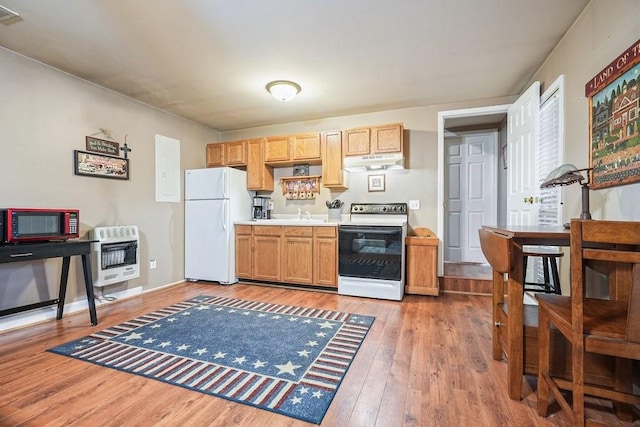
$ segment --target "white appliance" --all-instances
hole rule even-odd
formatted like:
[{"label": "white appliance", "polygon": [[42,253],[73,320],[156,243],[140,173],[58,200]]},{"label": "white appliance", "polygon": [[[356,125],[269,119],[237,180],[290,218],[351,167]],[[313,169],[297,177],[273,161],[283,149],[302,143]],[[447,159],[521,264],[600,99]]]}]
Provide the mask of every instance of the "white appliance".
[{"label": "white appliance", "polygon": [[402,300],[404,295],[406,254],[404,244],[407,232],[407,203],[355,203],[351,205],[349,221],[340,222],[338,228],[339,245],[338,286],[338,294],[395,300]]},{"label": "white appliance", "polygon": [[125,225],[123,226],[103,226],[94,228],[90,234],[90,238],[94,241],[91,245],[92,251],[92,262],[95,267],[93,271],[93,283],[95,287],[101,287],[140,277],[139,233],[137,226]]},{"label": "white appliance", "polygon": [[404,158],[402,153],[383,153],[381,154],[370,154],[362,156],[345,156],[343,160],[344,168],[347,172],[364,172],[372,170],[387,170],[404,169]]},{"label": "white appliance", "polygon": [[229,168],[206,168],[206,169],[185,170],[185,279],[192,281],[200,280],[215,281],[224,284],[231,284],[238,281],[235,271],[235,244],[234,221],[250,220],[252,198],[246,187],[246,171]]}]

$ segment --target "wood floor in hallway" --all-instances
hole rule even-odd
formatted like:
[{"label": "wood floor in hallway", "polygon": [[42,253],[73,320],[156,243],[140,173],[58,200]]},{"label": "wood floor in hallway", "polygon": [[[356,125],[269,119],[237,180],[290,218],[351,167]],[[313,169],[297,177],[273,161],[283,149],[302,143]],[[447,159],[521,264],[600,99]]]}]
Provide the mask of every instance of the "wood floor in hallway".
[{"label": "wood floor in hallway", "polygon": [[[303,426],[309,424],[280,415],[160,382],[47,352],[52,347],[200,294],[217,295],[281,304],[321,308],[375,316],[375,321],[337,393],[323,421],[322,426],[537,426],[570,425],[556,404],[550,407],[552,415],[541,419],[536,412],[535,379],[529,378],[525,381],[523,401],[508,400],[506,387],[507,369],[505,361],[494,361],[491,356],[491,323],[490,298],[476,295],[444,294],[438,297],[407,296],[400,302],[341,296],[337,294],[244,284],[224,286],[199,282],[179,284],[100,306],[98,310],[99,325],[92,328],[86,311],[0,334],[0,426]],[[591,402],[586,411],[608,425],[623,425],[611,414],[607,403]]]}]

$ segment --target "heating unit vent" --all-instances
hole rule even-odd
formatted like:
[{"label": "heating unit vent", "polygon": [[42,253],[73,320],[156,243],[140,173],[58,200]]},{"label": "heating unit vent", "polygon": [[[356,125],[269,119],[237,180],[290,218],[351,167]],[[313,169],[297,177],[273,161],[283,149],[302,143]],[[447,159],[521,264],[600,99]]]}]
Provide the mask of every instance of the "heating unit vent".
[{"label": "heating unit vent", "polygon": [[100,287],[139,277],[140,273],[139,236],[137,226],[109,226],[107,227],[95,227],[91,234],[91,239],[96,241],[92,243],[92,262],[94,286]]}]

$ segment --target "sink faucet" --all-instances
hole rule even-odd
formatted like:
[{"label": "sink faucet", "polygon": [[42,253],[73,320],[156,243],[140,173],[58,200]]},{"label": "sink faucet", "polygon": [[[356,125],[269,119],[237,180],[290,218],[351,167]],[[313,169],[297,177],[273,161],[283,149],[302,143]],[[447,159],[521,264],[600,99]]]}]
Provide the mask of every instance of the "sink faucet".
[{"label": "sink faucet", "polygon": [[306,218],[307,220],[311,220],[311,213],[309,211],[305,211]]},{"label": "sink faucet", "polygon": [[300,220],[301,220],[302,214],[301,208],[297,208],[297,219]]}]

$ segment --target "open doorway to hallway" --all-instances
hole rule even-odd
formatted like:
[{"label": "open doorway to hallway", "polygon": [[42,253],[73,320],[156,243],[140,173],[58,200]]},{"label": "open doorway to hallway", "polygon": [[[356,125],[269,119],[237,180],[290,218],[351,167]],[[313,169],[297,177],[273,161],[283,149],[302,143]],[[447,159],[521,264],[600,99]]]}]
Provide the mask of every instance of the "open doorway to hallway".
[{"label": "open doorway to hallway", "polygon": [[506,143],[506,115],[509,105],[501,105],[443,112],[439,112],[439,191],[438,234],[443,242],[439,255],[439,276],[446,276],[443,262],[447,261],[447,275],[455,271],[460,272],[470,268],[477,270],[473,265],[487,262],[481,252],[476,230],[483,224],[501,222],[506,214],[506,200],[505,171],[503,167],[503,147]]},{"label": "open doorway to hallway", "polygon": [[444,262],[465,263],[486,263],[480,247],[477,230],[484,224],[493,224],[497,222],[498,202],[498,180],[497,167],[499,150],[497,129],[473,131],[459,131],[446,129],[445,142],[445,189],[443,249]]}]

